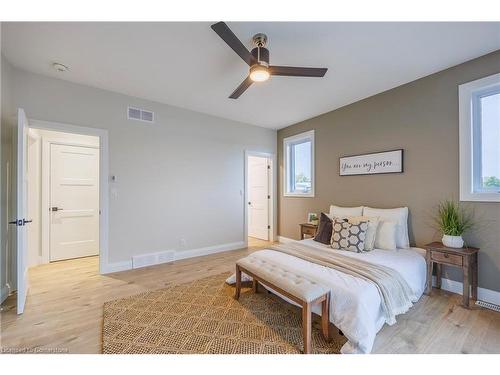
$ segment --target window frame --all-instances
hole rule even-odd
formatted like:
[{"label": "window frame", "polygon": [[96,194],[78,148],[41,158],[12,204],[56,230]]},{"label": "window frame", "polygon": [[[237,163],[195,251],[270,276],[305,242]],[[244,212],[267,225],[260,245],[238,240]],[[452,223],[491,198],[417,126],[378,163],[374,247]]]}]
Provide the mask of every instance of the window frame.
[{"label": "window frame", "polygon": [[[294,135],[283,139],[283,159],[284,163],[283,184],[283,196],[288,197],[315,197],[315,130],[311,130]],[[302,143],[307,141],[311,141],[311,187],[310,192],[306,193],[296,192],[288,192],[290,173],[290,156],[288,151],[290,146]]]},{"label": "window frame", "polygon": [[500,202],[500,189],[484,189],[478,188],[481,184],[481,139],[480,101],[482,97],[500,93],[500,73],[493,75],[460,85],[459,86],[459,140],[460,144],[459,148],[460,170],[460,201],[495,202]]}]

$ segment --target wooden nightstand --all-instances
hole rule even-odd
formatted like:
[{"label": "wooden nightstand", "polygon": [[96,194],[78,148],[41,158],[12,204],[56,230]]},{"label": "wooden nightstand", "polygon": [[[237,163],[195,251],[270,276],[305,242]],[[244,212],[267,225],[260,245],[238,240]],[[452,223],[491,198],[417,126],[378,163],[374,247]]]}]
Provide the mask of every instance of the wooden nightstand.
[{"label": "wooden nightstand", "polygon": [[436,263],[436,287],[441,289],[441,269],[443,264],[446,265],[461,268],[463,273],[463,303],[464,307],[469,307],[469,285],[472,290],[471,296],[473,300],[477,300],[478,272],[478,266],[477,257],[479,249],[471,247],[461,248],[450,248],[445,246],[440,242],[434,242],[423,246],[426,250],[427,274],[427,283],[426,294],[430,295],[432,288],[432,276],[433,264]]},{"label": "wooden nightstand", "polygon": [[305,236],[307,236],[314,237],[316,233],[318,225],[309,223],[302,223],[301,225],[300,223],[301,239],[302,240],[306,238]]}]

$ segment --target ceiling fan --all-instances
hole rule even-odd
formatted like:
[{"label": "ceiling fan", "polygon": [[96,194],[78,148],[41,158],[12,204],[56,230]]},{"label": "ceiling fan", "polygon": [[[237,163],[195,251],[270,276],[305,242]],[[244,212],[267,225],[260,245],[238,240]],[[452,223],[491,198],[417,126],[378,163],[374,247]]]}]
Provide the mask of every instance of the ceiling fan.
[{"label": "ceiling fan", "polygon": [[267,43],[267,35],[260,33],[253,36],[254,47],[250,53],[243,44],[223,21],[211,25],[211,28],[243,59],[250,67],[248,76],[234,91],[228,98],[236,99],[244,93],[253,82],[262,82],[268,80],[271,75],[282,76],[315,77],[323,77],[327,71],[327,68],[294,67],[269,65],[269,51],[266,47]]}]

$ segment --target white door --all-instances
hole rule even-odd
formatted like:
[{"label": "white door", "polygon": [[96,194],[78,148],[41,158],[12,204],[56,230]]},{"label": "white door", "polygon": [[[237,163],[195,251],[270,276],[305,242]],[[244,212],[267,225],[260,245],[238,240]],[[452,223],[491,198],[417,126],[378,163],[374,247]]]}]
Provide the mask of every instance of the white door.
[{"label": "white door", "polygon": [[51,144],[50,173],[50,261],[54,261],[95,255],[99,255],[99,150],[95,148],[56,144]]},{"label": "white door", "polygon": [[268,158],[264,157],[249,156],[248,161],[248,234],[251,237],[258,238],[264,240],[269,240],[269,201],[270,203]]},{"label": "white door", "polygon": [[27,219],[27,185],[28,181],[27,166],[27,142],[29,122],[23,109],[18,109],[17,162],[17,220],[16,226],[17,230],[17,313],[22,314],[24,310],[28,288],[28,268],[27,264],[28,260],[27,243],[27,226],[32,221]]}]

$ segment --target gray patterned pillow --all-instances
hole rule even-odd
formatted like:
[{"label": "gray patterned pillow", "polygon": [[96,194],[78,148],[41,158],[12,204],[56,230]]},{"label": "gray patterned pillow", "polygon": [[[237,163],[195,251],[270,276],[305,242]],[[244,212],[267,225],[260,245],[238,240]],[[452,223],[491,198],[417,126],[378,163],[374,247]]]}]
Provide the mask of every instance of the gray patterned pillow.
[{"label": "gray patterned pillow", "polygon": [[334,219],[332,225],[332,234],[330,243],[332,248],[357,252],[363,252],[368,226],[368,221],[360,221],[356,223]]}]

